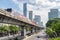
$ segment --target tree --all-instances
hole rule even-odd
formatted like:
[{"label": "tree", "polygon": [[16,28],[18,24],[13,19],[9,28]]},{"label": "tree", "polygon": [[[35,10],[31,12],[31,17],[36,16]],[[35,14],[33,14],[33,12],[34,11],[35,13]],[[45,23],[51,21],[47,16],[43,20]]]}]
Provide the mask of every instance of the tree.
[{"label": "tree", "polygon": [[14,33],[15,33],[19,31],[20,30],[18,26],[17,28],[16,25],[10,25],[9,27],[11,31],[9,32]]},{"label": "tree", "polygon": [[3,31],[3,27],[1,25],[0,27],[0,33],[4,32]]},{"label": "tree", "polygon": [[57,34],[59,37],[60,33],[60,18],[55,18],[51,20],[49,20],[46,24],[46,26],[54,31],[55,31],[55,36]]},{"label": "tree", "polygon": [[60,18],[54,18],[50,20],[48,20],[47,24],[46,22],[46,27],[51,27],[51,24],[54,23],[54,24],[60,21]]},{"label": "tree", "polygon": [[60,20],[58,23],[50,25],[53,26],[51,28],[58,34],[56,35],[60,35]]},{"label": "tree", "polygon": [[10,32],[10,30],[9,26],[3,25],[3,30],[7,32]]},{"label": "tree", "polygon": [[10,31],[9,27],[5,25],[4,25],[0,27],[0,34],[3,36],[8,35],[8,34]]},{"label": "tree", "polygon": [[51,37],[55,37],[55,31],[54,31],[50,28],[46,28],[46,33]]},{"label": "tree", "polygon": [[31,29],[31,27],[26,26],[25,30],[26,28],[26,31],[30,31]]}]

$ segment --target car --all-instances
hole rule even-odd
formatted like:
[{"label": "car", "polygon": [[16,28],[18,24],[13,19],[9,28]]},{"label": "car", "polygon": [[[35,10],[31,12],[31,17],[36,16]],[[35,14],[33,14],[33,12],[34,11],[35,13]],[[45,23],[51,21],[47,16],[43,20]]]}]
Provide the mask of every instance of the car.
[{"label": "car", "polygon": [[40,38],[40,36],[37,36],[37,38]]}]

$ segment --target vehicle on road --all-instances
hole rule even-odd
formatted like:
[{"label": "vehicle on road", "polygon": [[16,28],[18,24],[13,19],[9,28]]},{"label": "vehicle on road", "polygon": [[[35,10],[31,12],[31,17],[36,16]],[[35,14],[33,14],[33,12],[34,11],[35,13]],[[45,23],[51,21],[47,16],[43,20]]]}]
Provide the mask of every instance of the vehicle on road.
[{"label": "vehicle on road", "polygon": [[42,38],[39,36],[37,36],[37,38]]}]

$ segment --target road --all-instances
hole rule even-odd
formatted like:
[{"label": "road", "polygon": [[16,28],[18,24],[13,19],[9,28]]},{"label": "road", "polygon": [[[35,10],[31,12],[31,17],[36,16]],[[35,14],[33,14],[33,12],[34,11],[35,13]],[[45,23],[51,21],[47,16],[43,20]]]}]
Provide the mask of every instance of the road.
[{"label": "road", "polygon": [[[41,30],[39,33],[32,36],[24,40],[47,40],[48,38],[46,36],[46,32],[45,34],[44,30]],[[39,39],[38,37],[39,35]]]}]

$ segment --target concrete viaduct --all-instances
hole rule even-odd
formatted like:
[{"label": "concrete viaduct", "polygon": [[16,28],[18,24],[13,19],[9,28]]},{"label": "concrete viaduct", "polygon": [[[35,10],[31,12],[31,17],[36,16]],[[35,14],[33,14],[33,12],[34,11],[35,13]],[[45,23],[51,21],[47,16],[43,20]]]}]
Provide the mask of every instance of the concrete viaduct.
[{"label": "concrete viaduct", "polygon": [[[21,36],[24,37],[25,36],[24,31],[26,26],[31,27],[30,33],[34,33],[36,32],[36,30],[40,28],[38,25],[39,24],[34,23],[30,20],[26,18],[27,19],[20,18],[22,17],[12,16],[11,13],[6,11],[2,9],[0,9],[0,23],[4,23],[9,24],[19,25],[21,28]],[[34,29],[34,32],[33,31]],[[38,31],[37,30],[37,32],[38,32]]]}]

